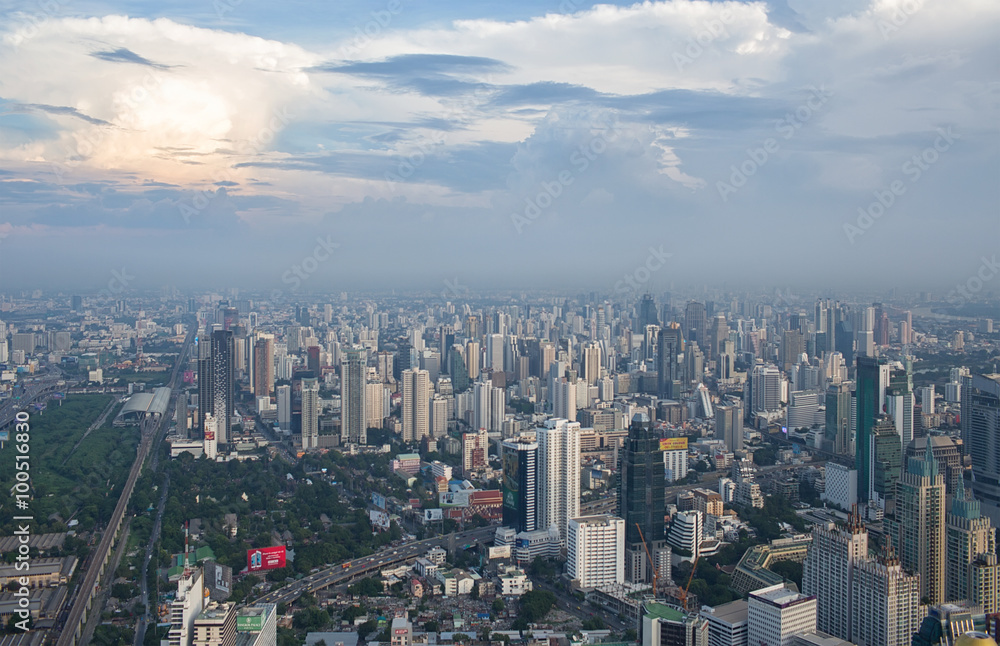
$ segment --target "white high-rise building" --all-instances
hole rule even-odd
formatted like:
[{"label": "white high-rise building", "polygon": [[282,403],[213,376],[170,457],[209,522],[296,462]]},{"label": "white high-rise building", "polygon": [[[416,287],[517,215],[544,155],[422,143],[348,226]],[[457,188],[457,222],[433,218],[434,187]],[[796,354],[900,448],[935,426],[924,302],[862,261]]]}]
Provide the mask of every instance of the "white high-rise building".
[{"label": "white high-rise building", "polygon": [[6,363],[9,359],[9,347],[8,342],[5,338],[0,340],[0,363]]},{"label": "white high-rise building", "polygon": [[751,378],[751,412],[779,410],[781,401],[781,372],[776,366],[759,364],[753,367]]},{"label": "white high-rise building", "polygon": [[817,613],[817,600],[815,596],[805,595],[785,587],[784,582],[750,592],[748,602],[748,644],[774,646],[791,646],[796,635],[816,631]]},{"label": "white high-rise building", "polygon": [[703,606],[700,614],[708,623],[708,646],[748,646],[747,640],[748,624],[748,602],[740,599],[714,607]]},{"label": "white high-rise building", "polygon": [[935,387],[932,383],[931,385],[919,388],[921,406],[923,414],[935,414]]},{"label": "white high-rise building", "polygon": [[440,438],[447,435],[448,423],[448,419],[449,399],[442,395],[435,395],[431,401],[430,417],[431,430],[430,434],[432,438]]},{"label": "white high-rise building", "polygon": [[485,348],[486,352],[485,369],[493,371],[503,371],[504,367],[503,362],[504,338],[502,334],[488,334],[485,338]]},{"label": "white high-rise building", "polygon": [[473,410],[474,416],[473,425],[475,430],[484,429],[490,430],[491,419],[490,414],[493,387],[491,383],[487,381],[477,381],[473,386],[474,407]]},{"label": "white high-rise building", "polygon": [[478,379],[480,375],[480,354],[481,356],[480,344],[476,341],[469,341],[466,346],[465,359],[469,379],[474,380]]},{"label": "white high-rise building", "polygon": [[577,392],[576,385],[567,381],[564,377],[553,381],[553,413],[555,417],[575,421],[577,410]]},{"label": "white high-rise building", "polygon": [[401,375],[402,385],[402,437],[405,442],[418,442],[430,434],[429,418],[429,390],[430,386],[429,373],[425,370],[412,368],[403,371]]},{"label": "white high-rise building", "polygon": [[574,518],[569,519],[567,535],[567,575],[581,587],[586,590],[609,584],[622,584],[624,580],[624,520],[613,516],[599,515]]},{"label": "white high-rise building", "polygon": [[580,426],[578,422],[557,418],[546,420],[544,427],[536,429],[536,440],[538,444],[538,528],[545,529],[554,526],[558,529],[562,546],[566,545],[569,518],[579,517],[580,502]]},{"label": "white high-rise building", "polygon": [[291,428],[291,387],[288,385],[281,385],[276,388],[277,412],[279,428],[283,431],[289,431]]},{"label": "white high-rise building", "polygon": [[919,575],[906,573],[891,552],[886,558],[866,559],[858,563],[854,569],[852,583],[853,613],[851,617],[853,643],[886,646],[909,646],[914,634],[919,630],[921,617]]},{"label": "white high-rise building", "polygon": [[581,366],[583,374],[583,380],[589,385],[597,385],[601,375],[601,347],[596,343],[587,343],[582,347]]},{"label": "white high-rise building", "polygon": [[367,444],[367,415],[366,411],[367,395],[367,351],[363,348],[350,348],[344,354],[341,366],[341,443],[345,445],[349,443],[363,444]]},{"label": "white high-rise building", "polygon": [[386,411],[387,406],[390,396],[386,387],[379,377],[372,379],[370,376],[365,386],[365,404],[366,428],[381,428],[385,418],[389,416]]},{"label": "white high-rise building", "polygon": [[215,460],[217,456],[217,436],[216,438],[217,428],[216,421],[211,413],[206,413],[203,423],[203,449],[205,457],[210,460]]},{"label": "white high-rise building", "polygon": [[304,450],[318,447],[319,426],[318,422],[319,412],[319,386],[317,378],[307,378],[302,380],[301,442]]},{"label": "white high-rise building", "polygon": [[813,526],[812,533],[813,541],[803,565],[802,592],[817,597],[817,626],[819,630],[844,640],[851,640],[851,617],[861,610],[855,606],[852,590],[855,569],[860,562],[868,558],[868,533],[857,515],[852,514],[847,525],[842,529],[832,523]]},{"label": "white high-rise building", "polygon": [[674,514],[669,532],[667,536],[667,541],[673,548],[689,553],[692,559],[698,556],[704,530],[704,517],[701,511],[692,510]]},{"label": "white high-rise building", "polygon": [[490,393],[490,409],[488,430],[492,432],[498,431],[502,431],[506,410],[506,388],[493,387]]},{"label": "white high-rise building", "polygon": [[199,568],[185,570],[178,582],[178,588],[176,596],[170,607],[170,615],[171,625],[168,635],[168,646],[188,646],[192,643],[194,622],[203,610],[205,597],[203,571]]}]

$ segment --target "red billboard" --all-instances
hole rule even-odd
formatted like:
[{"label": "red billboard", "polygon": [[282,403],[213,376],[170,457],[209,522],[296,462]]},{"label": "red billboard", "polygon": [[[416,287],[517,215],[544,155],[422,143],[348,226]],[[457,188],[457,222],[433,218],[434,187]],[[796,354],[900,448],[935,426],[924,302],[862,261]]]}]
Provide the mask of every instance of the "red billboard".
[{"label": "red billboard", "polygon": [[276,546],[278,547],[256,548],[247,551],[247,569],[251,572],[263,570],[278,569],[286,566],[286,546]]}]

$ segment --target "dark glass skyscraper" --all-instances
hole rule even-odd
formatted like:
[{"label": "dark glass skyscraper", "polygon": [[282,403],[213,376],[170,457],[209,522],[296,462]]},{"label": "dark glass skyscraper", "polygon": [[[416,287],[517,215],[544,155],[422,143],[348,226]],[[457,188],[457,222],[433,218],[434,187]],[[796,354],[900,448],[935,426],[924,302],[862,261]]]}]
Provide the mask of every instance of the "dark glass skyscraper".
[{"label": "dark glass skyscraper", "polygon": [[659,325],[659,321],[657,313],[657,309],[651,294],[645,294],[640,302],[638,317],[638,332],[644,330],[647,325]]},{"label": "dark glass skyscraper", "polygon": [[516,532],[533,531],[537,528],[537,495],[538,491],[537,468],[538,446],[536,442],[521,438],[503,441],[503,522],[504,526],[513,528]]},{"label": "dark glass skyscraper", "polygon": [[678,397],[679,393],[675,393],[675,382],[680,381],[680,367],[677,360],[678,356],[682,350],[683,339],[679,325],[672,322],[667,328],[661,329],[658,336],[657,363],[657,393],[660,398],[674,399]]},{"label": "dark glass skyscraper", "polygon": [[630,581],[647,581],[646,569],[639,565],[645,562],[642,542],[644,538],[650,552],[655,553],[663,544],[665,537],[665,473],[663,452],[660,448],[660,439],[645,414],[637,414],[632,421],[620,460],[619,478],[618,515],[625,520],[626,576]]},{"label": "dark glass skyscraper", "polygon": [[468,389],[469,385],[468,373],[462,353],[462,346],[454,346],[448,354],[449,360],[449,365],[448,369],[451,377],[453,388],[453,392],[457,394]]},{"label": "dark glass skyscraper", "polygon": [[231,439],[230,425],[234,413],[235,381],[234,367],[235,363],[235,344],[233,332],[229,330],[217,330],[212,332],[211,343],[211,398],[212,406],[211,411],[217,423],[217,441],[219,445],[228,443]]},{"label": "dark glass skyscraper", "polygon": [[871,440],[876,421],[881,414],[880,405],[883,396],[882,367],[886,365],[885,359],[865,356],[858,356],[857,360],[856,377],[856,426],[855,462],[858,473],[858,503],[868,503],[872,480],[872,444]]},{"label": "dark glass skyscraper", "polygon": [[705,346],[707,333],[707,321],[705,304],[698,301],[689,301],[686,306],[685,313],[684,334],[687,339],[698,343],[700,348]]}]

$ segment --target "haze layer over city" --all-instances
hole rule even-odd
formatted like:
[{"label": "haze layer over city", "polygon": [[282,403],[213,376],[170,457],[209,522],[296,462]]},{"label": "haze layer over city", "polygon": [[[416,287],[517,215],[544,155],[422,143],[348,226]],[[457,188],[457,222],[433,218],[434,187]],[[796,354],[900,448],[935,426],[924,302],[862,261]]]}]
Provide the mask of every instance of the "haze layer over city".
[{"label": "haze layer over city", "polygon": [[244,0],[165,3],[43,0],[0,6],[0,491],[0,646],[498,646],[996,646],[1000,628],[1000,578],[995,529],[1000,520],[1000,233],[999,4],[983,0],[711,1],[507,3],[404,0],[274,3]]}]

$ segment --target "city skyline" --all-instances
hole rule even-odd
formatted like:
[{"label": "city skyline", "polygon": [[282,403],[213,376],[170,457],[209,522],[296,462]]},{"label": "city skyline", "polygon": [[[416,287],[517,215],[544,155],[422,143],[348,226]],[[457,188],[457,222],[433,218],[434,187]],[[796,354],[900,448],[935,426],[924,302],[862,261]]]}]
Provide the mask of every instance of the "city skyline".
[{"label": "city skyline", "polygon": [[[0,188],[1,288],[63,288],[92,294],[114,283],[128,289],[214,284],[298,294],[361,289],[585,288],[617,293],[713,284],[952,290],[978,275],[978,292],[995,292],[996,173],[998,162],[992,38],[1000,19],[996,5],[982,1],[854,2],[819,8],[800,3],[672,2],[602,4],[571,0],[549,6],[404,2],[275,8],[223,0],[213,4],[81,3],[8,6],[0,39]],[[563,263],[540,272],[529,259],[547,257],[555,240],[591,262]],[[56,262],[29,262],[40,244]],[[818,247],[828,252],[830,263],[814,262]]]}]

